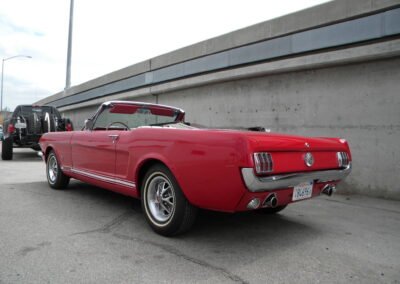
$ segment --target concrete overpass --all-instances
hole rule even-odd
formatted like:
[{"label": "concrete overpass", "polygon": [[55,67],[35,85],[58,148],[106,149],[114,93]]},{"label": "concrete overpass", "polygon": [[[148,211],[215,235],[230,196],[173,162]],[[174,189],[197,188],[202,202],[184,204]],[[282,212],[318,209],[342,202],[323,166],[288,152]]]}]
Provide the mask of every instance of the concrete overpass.
[{"label": "concrete overpass", "polygon": [[100,103],[108,100],[121,99],[154,102],[182,107],[187,113],[187,121],[213,127],[252,126],[263,126],[273,131],[314,136],[339,136],[348,139],[353,152],[354,170],[342,189],[350,192],[382,197],[400,199],[400,0],[337,0],[328,3],[248,27],[171,52],[127,67],[71,88],[42,100],[37,103],[57,106],[65,116],[72,118],[77,129],[83,125],[83,121],[93,113]]}]

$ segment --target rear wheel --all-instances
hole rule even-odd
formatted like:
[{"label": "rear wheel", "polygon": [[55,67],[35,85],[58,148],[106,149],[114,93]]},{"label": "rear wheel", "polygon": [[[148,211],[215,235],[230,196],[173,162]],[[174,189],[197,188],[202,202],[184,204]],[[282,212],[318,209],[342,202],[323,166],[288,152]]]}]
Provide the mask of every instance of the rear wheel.
[{"label": "rear wheel", "polygon": [[46,166],[46,170],[48,183],[52,189],[62,189],[66,187],[68,185],[70,178],[63,173],[60,167],[59,162],[53,150],[48,155]]},{"label": "rear wheel", "polygon": [[12,137],[8,137],[2,141],[2,160],[12,160],[13,158],[13,142]]},{"label": "rear wheel", "polygon": [[281,211],[287,207],[287,205],[282,205],[284,206],[279,206],[272,208],[271,207],[267,208],[262,208],[258,210],[256,210],[260,213],[269,214],[275,214]]},{"label": "rear wheel", "polygon": [[171,236],[183,233],[189,230],[194,223],[197,213],[197,208],[191,205],[185,197],[173,175],[168,168],[163,165],[159,164],[151,167],[147,172],[143,180],[141,201],[145,214],[145,216],[152,229],[159,234],[166,236]]}]

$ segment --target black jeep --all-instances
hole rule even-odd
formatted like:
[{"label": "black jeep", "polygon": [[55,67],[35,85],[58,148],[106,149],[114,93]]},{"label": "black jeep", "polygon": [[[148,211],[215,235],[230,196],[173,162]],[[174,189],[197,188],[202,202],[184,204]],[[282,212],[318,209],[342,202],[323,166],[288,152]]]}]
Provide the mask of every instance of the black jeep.
[{"label": "black jeep", "polygon": [[2,144],[2,160],[11,160],[13,157],[13,147],[26,148],[31,148],[39,152],[40,148],[38,143],[42,134],[47,132],[62,131],[72,131],[73,129],[71,121],[69,119],[63,118],[55,107],[47,106],[22,105],[17,106],[11,117],[4,121],[3,126],[4,137]]}]

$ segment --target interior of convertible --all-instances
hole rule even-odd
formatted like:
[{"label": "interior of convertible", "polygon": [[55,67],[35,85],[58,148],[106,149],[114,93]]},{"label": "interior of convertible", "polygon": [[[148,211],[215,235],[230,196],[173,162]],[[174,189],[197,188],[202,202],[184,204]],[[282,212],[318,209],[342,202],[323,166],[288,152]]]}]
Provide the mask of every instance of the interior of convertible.
[{"label": "interior of convertible", "polygon": [[145,106],[122,104],[116,104],[105,108],[101,112],[95,119],[92,130],[128,130],[144,126],[159,126],[179,122],[178,117],[180,113],[178,111],[164,107],[154,106]]}]

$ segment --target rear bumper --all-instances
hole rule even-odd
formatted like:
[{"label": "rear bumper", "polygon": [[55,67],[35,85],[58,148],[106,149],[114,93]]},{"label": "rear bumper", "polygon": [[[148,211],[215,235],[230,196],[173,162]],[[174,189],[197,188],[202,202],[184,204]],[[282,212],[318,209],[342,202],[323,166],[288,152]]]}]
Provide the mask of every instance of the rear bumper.
[{"label": "rear bumper", "polygon": [[253,168],[242,168],[242,174],[245,184],[249,191],[254,192],[260,192],[293,187],[303,182],[311,181],[318,182],[323,182],[336,181],[341,180],[345,178],[350,174],[351,170],[351,162],[347,167],[343,169],[319,171],[307,172],[279,175],[264,177],[259,177],[254,174]]}]

